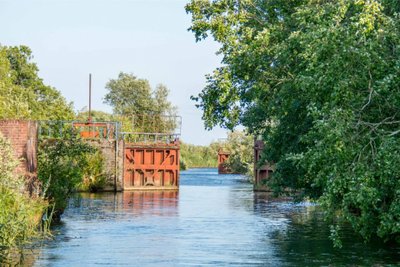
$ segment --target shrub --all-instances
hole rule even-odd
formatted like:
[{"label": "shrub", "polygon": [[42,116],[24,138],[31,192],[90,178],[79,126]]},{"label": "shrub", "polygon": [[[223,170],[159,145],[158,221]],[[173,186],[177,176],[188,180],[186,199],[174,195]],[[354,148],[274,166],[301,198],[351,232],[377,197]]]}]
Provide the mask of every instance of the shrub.
[{"label": "shrub", "polygon": [[41,216],[48,206],[46,202],[40,198],[32,199],[25,195],[17,192],[15,190],[8,188],[3,185],[0,185],[0,249],[3,248],[18,246],[27,242],[34,237],[40,236],[39,227]]},{"label": "shrub", "polygon": [[88,164],[87,157],[88,154],[96,152],[96,149],[92,147],[79,138],[76,134],[73,133],[61,139],[54,139],[40,140],[39,144],[38,163],[38,176],[44,186],[44,194],[46,198],[55,205],[55,219],[59,219],[65,208],[71,195],[82,182],[83,178],[84,170]]},{"label": "shrub", "polygon": [[0,134],[0,249],[17,246],[27,242],[32,238],[39,235],[39,225],[41,216],[45,211],[48,206],[48,203],[42,199],[38,198],[32,199],[23,193],[23,178],[14,173],[15,167],[19,164],[12,152],[12,148],[9,142]]}]

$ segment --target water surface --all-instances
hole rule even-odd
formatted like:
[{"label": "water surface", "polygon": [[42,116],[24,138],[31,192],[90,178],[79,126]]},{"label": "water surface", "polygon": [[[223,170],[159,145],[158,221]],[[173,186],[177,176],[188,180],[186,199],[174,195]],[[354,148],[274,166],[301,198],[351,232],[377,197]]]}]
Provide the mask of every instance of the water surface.
[{"label": "water surface", "polygon": [[309,203],[294,204],[284,200],[275,200],[265,193],[253,193],[251,185],[246,182],[244,177],[237,175],[218,175],[216,169],[194,169],[181,173],[181,184],[179,192],[135,192],[91,194],[81,194],[72,199],[62,219],[63,223],[55,228],[54,240],[43,243],[41,248],[35,252],[35,266],[42,266],[228,266],[358,266],[384,266],[400,264],[400,251],[398,247],[385,246],[378,242],[365,244],[349,232],[346,236],[343,249],[334,249],[329,239],[329,227],[322,221],[317,208]]}]

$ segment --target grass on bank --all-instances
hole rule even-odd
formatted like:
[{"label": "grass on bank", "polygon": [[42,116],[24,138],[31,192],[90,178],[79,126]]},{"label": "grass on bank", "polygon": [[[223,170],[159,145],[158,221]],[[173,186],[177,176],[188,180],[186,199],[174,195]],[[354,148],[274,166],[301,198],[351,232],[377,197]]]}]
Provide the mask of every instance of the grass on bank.
[{"label": "grass on bank", "polygon": [[29,196],[24,187],[24,177],[17,176],[14,171],[18,164],[18,160],[14,157],[10,143],[0,133],[0,251],[25,244],[35,237],[38,237],[41,233],[40,227],[42,216],[47,210],[49,206],[48,202],[39,196]]}]

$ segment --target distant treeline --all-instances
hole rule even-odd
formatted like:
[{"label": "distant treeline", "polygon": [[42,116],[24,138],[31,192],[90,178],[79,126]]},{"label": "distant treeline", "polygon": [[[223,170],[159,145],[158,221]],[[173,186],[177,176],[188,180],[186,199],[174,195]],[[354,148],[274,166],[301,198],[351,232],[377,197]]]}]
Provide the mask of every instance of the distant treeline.
[{"label": "distant treeline", "polygon": [[228,168],[233,171],[231,172],[245,174],[251,177],[253,168],[253,138],[242,131],[235,131],[228,133],[227,140],[214,142],[207,146],[198,146],[181,142],[181,169],[204,167],[218,167],[218,150],[221,149],[226,152],[230,153],[230,157],[225,163]]},{"label": "distant treeline", "polygon": [[208,146],[203,146],[188,144],[181,141],[181,169],[195,168],[212,167],[217,167],[217,160],[218,150],[219,146],[218,143],[213,143]]}]

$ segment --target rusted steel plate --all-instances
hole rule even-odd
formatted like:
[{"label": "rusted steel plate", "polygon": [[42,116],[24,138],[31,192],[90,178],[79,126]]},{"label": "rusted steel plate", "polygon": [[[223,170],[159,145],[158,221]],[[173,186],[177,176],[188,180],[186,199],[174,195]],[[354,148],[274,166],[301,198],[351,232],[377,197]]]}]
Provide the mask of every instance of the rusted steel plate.
[{"label": "rusted steel plate", "polygon": [[179,162],[180,150],[179,145],[174,144],[156,144],[148,145],[133,143],[134,144],[126,143],[124,146],[124,173],[123,186],[124,190],[174,190],[178,189],[179,183]]}]

